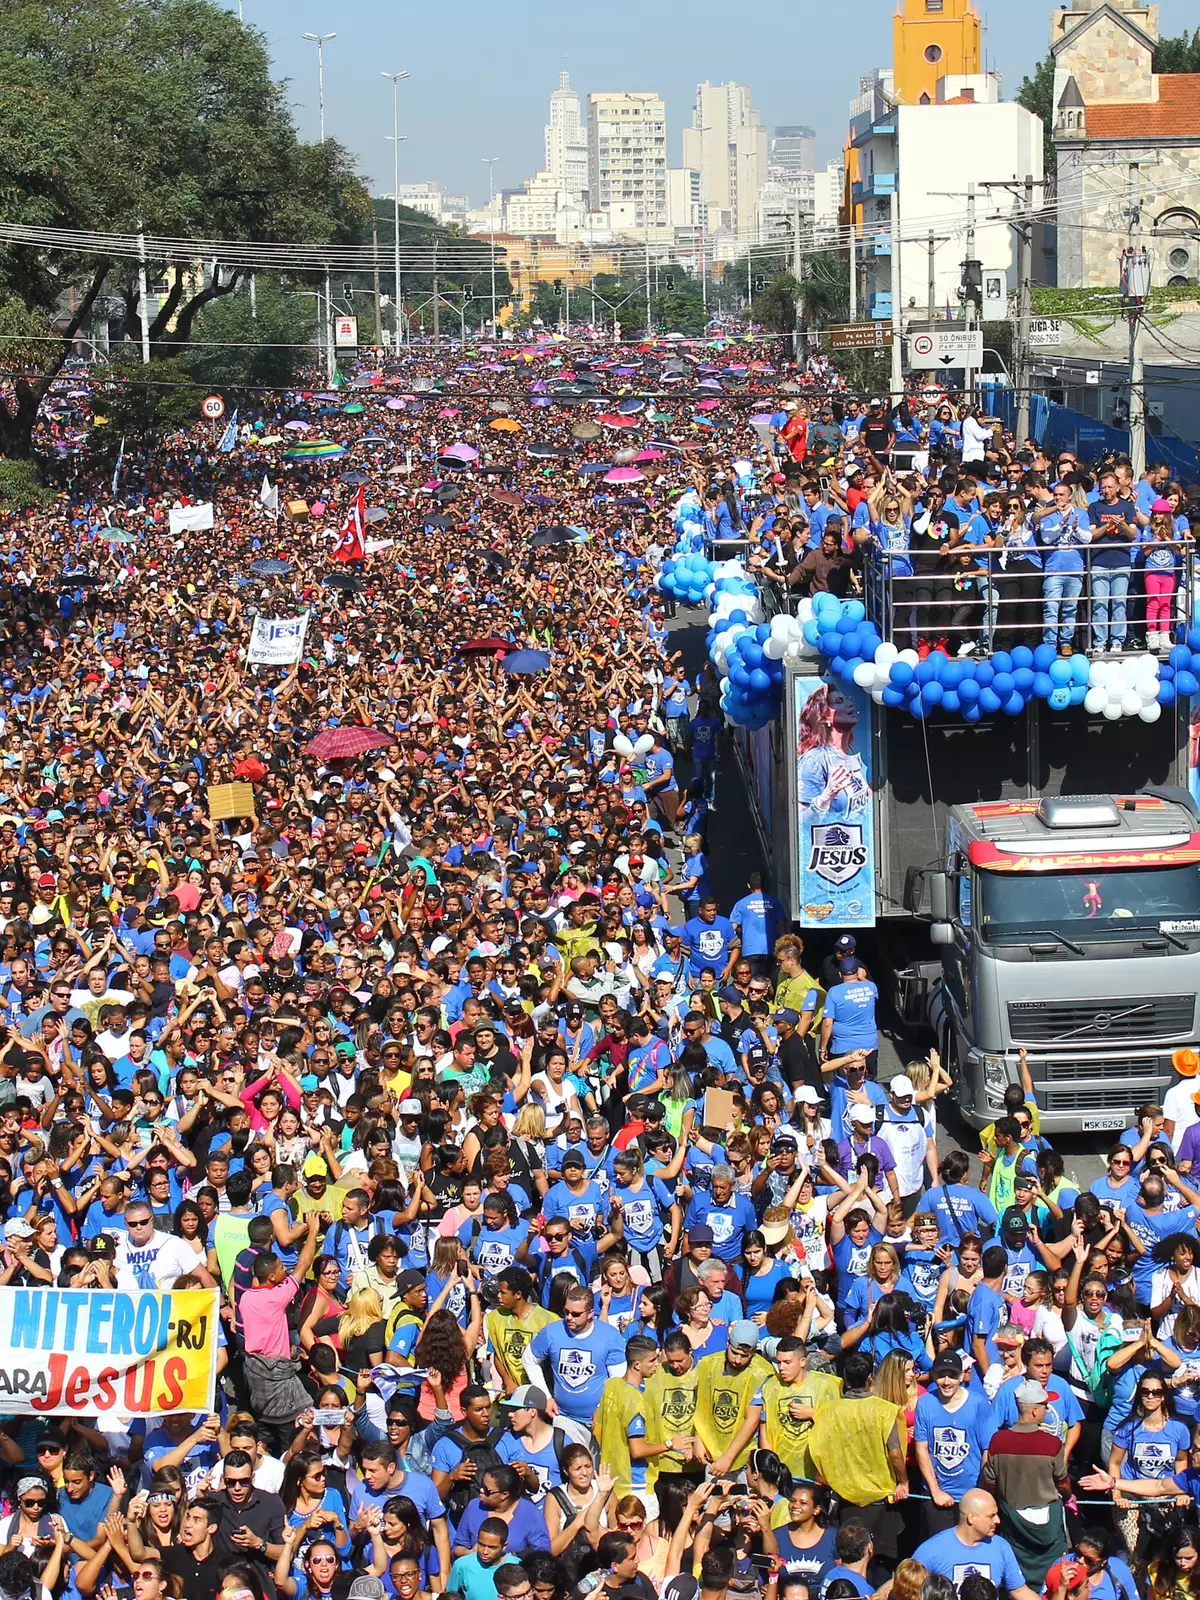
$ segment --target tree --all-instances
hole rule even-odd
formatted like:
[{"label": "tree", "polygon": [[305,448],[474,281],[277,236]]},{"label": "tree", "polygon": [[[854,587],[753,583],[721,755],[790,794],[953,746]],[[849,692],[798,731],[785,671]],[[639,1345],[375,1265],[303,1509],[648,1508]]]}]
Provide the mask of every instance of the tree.
[{"label": "tree", "polygon": [[252,315],[249,292],[241,292],[205,307],[195,323],[192,341],[182,355],[182,369],[205,390],[219,390],[229,403],[241,403],[243,397],[256,388],[280,389],[292,386],[304,365],[312,361],[319,342],[315,299],[271,279],[258,278],[256,286],[256,316]]},{"label": "tree", "polygon": [[1047,55],[1036,66],[1032,77],[1026,76],[1023,80],[1016,96],[1018,103],[1041,119],[1043,130],[1043,155],[1045,176],[1049,178],[1056,170],[1056,157],[1053,142],[1053,132],[1055,112],[1053,97],[1055,67],[1053,56]]},{"label": "tree", "polygon": [[[102,293],[124,304],[123,337],[141,337],[136,251],[121,238],[143,232],[151,238],[344,242],[370,207],[345,151],[334,140],[315,147],[298,141],[282,84],[272,83],[263,37],[209,0],[29,0],[0,13],[0,185],[8,221],[73,232],[75,249],[50,248],[36,242],[9,249],[0,260],[0,293],[42,319],[45,340],[39,362],[17,380],[13,397],[0,402],[0,450],[28,458],[37,408]],[[151,280],[165,279],[163,298],[149,330],[153,358],[173,359],[188,342],[200,311],[244,282],[244,267],[155,256],[152,248],[147,265]]]},{"label": "tree", "polygon": [[817,252],[805,258],[803,277],[800,283],[800,299],[805,321],[818,326],[847,321],[849,314],[849,259],[836,249]]},{"label": "tree", "polygon": [[1186,34],[1160,39],[1155,50],[1152,66],[1153,72],[1161,74],[1200,73],[1200,28],[1189,38]]},{"label": "tree", "polygon": [[93,453],[108,464],[115,461],[122,438],[128,446],[143,442],[149,443],[171,430],[191,427],[200,419],[200,404],[206,391],[190,374],[181,358],[161,359],[144,365],[132,348],[119,349],[109,366],[99,370],[93,398],[94,413],[105,420],[94,428],[89,441]]},{"label": "tree", "polygon": [[800,293],[800,286],[790,273],[786,272],[774,276],[755,300],[753,308],[755,321],[773,331],[790,334],[794,331],[797,299]]},{"label": "tree", "polygon": [[706,330],[707,319],[701,289],[689,280],[681,287],[661,291],[652,297],[651,304],[652,321],[657,329],[663,332],[674,332],[692,336],[702,336]]}]

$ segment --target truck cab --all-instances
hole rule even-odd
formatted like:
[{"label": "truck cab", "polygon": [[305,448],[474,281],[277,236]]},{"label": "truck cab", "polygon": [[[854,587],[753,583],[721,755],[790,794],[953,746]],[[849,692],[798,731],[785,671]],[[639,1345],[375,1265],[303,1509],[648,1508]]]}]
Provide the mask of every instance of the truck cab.
[{"label": "truck cab", "polygon": [[1174,1079],[1172,1053],[1197,1043],[1196,997],[1200,994],[1200,813],[1185,790],[1146,790],[1136,794],[1057,796],[955,805],[948,810],[944,869],[927,875],[932,943],[941,953],[941,973],[929,1009],[944,1060],[959,1086],[960,1109],[966,1120],[981,1128],[1002,1113],[1004,1087],[1018,1078],[1018,1051],[1026,1049],[1044,1131],[1115,1132],[1126,1127],[1135,1107],[1160,1100]]}]

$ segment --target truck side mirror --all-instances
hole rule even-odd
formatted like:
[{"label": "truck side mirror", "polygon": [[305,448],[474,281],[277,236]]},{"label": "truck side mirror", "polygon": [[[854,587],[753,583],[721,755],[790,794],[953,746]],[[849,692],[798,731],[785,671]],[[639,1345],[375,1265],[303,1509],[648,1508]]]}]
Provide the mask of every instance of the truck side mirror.
[{"label": "truck side mirror", "polygon": [[952,917],[951,904],[951,880],[946,872],[932,872],[927,875],[931,917],[934,923],[949,923]]},{"label": "truck side mirror", "polygon": [[935,921],[930,926],[930,943],[934,946],[951,946],[954,942],[954,929],[951,923],[944,921]]}]

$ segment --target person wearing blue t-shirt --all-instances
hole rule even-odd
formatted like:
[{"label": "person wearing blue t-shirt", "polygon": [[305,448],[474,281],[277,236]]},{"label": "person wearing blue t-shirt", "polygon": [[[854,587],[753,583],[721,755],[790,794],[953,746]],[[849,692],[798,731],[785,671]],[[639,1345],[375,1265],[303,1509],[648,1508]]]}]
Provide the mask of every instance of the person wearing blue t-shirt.
[{"label": "person wearing blue t-shirt", "polygon": [[549,1371],[554,1402],[564,1416],[590,1426],[607,1379],[623,1372],[625,1364],[625,1339],[611,1324],[595,1318],[593,1291],[583,1284],[567,1292],[562,1318],[537,1331],[524,1356],[527,1375]]},{"label": "person wearing blue t-shirt", "polygon": [[939,1242],[957,1247],[964,1235],[972,1233],[986,1240],[994,1233],[998,1224],[998,1216],[989,1199],[980,1190],[963,1183],[969,1172],[969,1159],[963,1152],[951,1151],[940,1162],[940,1183],[927,1191],[920,1209],[934,1213],[939,1225]]},{"label": "person wearing blue t-shirt", "polygon": [[913,1558],[929,1571],[948,1578],[957,1587],[969,1574],[977,1573],[986,1577],[1002,1592],[1006,1591],[1012,1600],[1037,1600],[1037,1594],[1026,1582],[1011,1545],[995,1533],[1000,1521],[995,1499],[987,1491],[971,1488],[961,1498],[956,1527],[948,1528],[926,1540],[914,1550]]},{"label": "person wearing blue t-shirt", "polygon": [[690,1203],[684,1222],[685,1232],[696,1224],[709,1228],[712,1233],[714,1255],[728,1263],[740,1258],[745,1233],[756,1226],[756,1212],[748,1197],[735,1192],[735,1176],[731,1167],[718,1163],[710,1169],[710,1190],[696,1190]]},{"label": "person wearing blue t-shirt", "polygon": [[1007,1319],[1007,1309],[1003,1294],[1003,1283],[1009,1264],[1007,1250],[1001,1245],[991,1245],[983,1252],[982,1263],[983,1279],[973,1291],[968,1304],[967,1314],[971,1351],[981,1372],[985,1374],[991,1364],[1001,1359],[994,1341],[995,1334]]},{"label": "person wearing blue t-shirt", "polygon": [[705,968],[712,968],[716,973],[719,982],[726,979],[734,964],[739,949],[737,932],[728,918],[717,914],[717,901],[710,896],[701,899],[696,915],[685,923],[685,943],[688,950],[689,976],[696,982]]},{"label": "person wearing blue t-shirt", "polygon": [[755,872],[748,875],[747,884],[749,892],[735,903],[729,917],[739,937],[742,956],[750,960],[752,969],[757,976],[765,975],[769,968],[777,936],[788,927],[786,912],[777,900],[763,890],[761,874]]},{"label": "person wearing blue t-shirt", "polygon": [[[930,1385],[917,1401],[914,1432],[916,1460],[931,1496],[934,1511],[950,1512],[966,1492],[976,1486],[994,1426],[986,1397],[964,1385],[962,1359],[950,1350],[936,1356],[930,1372]],[[949,1526],[949,1520],[930,1516],[929,1527]]]},{"label": "person wearing blue t-shirt", "polygon": [[886,1208],[879,1196],[861,1178],[849,1187],[830,1215],[830,1249],[837,1276],[837,1307],[843,1326],[849,1297],[857,1281],[867,1276],[871,1249],[883,1239],[883,1226],[886,1222]]},{"label": "person wearing blue t-shirt", "polygon": [[1092,543],[1092,530],[1088,515],[1074,507],[1072,486],[1061,482],[1053,486],[1051,503],[1035,509],[1031,514],[1039,544],[1050,548],[1045,557],[1043,584],[1043,642],[1068,651],[1073,639],[1078,598],[1083,586],[1084,562],[1080,547]]},{"label": "person wearing blue t-shirt", "polygon": [[624,1238],[631,1251],[634,1264],[645,1267],[654,1282],[659,1280],[674,1253],[679,1234],[680,1210],[671,1192],[660,1179],[644,1175],[640,1158],[635,1151],[627,1150],[616,1155],[613,1164],[613,1222],[617,1219],[618,1210]]},{"label": "person wearing blue t-shirt", "polygon": [[878,997],[877,987],[868,979],[856,956],[847,956],[839,962],[840,982],[827,992],[820,1028],[820,1055],[823,1062],[859,1050],[865,1051],[868,1077],[874,1078],[877,1069],[878,1037],[875,1008]]},{"label": "person wearing blue t-shirt", "polygon": [[[1200,1195],[1173,1169],[1160,1163],[1146,1170],[1138,1190],[1137,1199],[1126,1206],[1125,1224],[1144,1247],[1144,1253],[1136,1258],[1133,1265],[1134,1290],[1140,1308],[1149,1309],[1153,1275],[1157,1266],[1153,1252],[1158,1243],[1172,1233],[1195,1234],[1200,1210]],[[1168,1210],[1165,1204],[1168,1186],[1178,1196],[1181,1203]]]}]

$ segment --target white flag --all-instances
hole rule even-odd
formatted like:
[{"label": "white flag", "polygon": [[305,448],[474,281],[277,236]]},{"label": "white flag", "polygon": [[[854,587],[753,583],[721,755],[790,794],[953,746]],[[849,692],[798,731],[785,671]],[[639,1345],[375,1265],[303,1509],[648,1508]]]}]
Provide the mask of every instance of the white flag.
[{"label": "white flag", "polygon": [[279,510],[279,497],[277,485],[272,485],[268,477],[265,473],[260,493],[260,503],[263,509],[273,514]]},{"label": "white flag", "polygon": [[214,527],[214,508],[211,502],[170,509],[169,518],[169,531],[172,536],[186,532],[207,530]]},{"label": "white flag", "polygon": [[255,617],[247,658],[248,664],[262,664],[276,666],[292,665],[302,658],[309,615],[307,611],[300,616],[286,619],[273,619],[261,616]]}]

